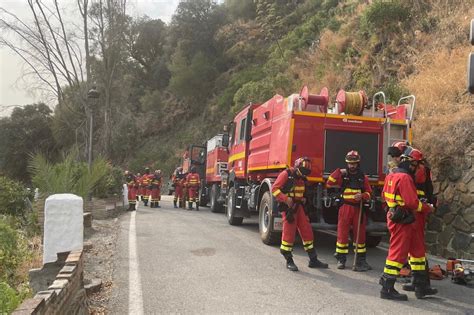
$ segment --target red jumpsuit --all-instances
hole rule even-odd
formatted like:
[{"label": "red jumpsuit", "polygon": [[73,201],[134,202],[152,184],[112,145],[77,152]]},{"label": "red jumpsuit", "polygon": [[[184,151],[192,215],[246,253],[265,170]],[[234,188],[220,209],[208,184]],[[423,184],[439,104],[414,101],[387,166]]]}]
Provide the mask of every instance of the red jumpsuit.
[{"label": "red jumpsuit", "polygon": [[186,186],[187,184],[189,202],[199,202],[198,194],[199,194],[200,177],[198,173],[189,173],[186,177]]},{"label": "red jumpsuit", "polygon": [[[293,249],[297,229],[302,239],[305,251],[312,251],[314,247],[313,242],[314,238],[311,224],[310,224],[309,219],[304,210],[302,203],[304,198],[305,184],[304,179],[294,177],[295,171],[294,167],[281,172],[272,186],[272,193],[278,202],[285,203],[290,196],[295,204],[293,212],[294,214],[294,219],[292,223],[288,222],[285,211],[282,213],[283,223],[283,228],[281,245],[280,249],[282,253],[286,252],[291,253]],[[290,178],[290,173],[294,180],[293,185],[288,187],[288,191],[284,191]]]},{"label": "red jumpsuit", "polygon": [[[398,206],[407,211],[417,212],[430,210],[430,207],[422,203],[418,198],[415,185],[411,176],[402,170],[397,168],[392,173],[387,175],[383,190],[383,196],[389,208],[393,208]],[[411,247],[413,246],[412,239],[414,236],[416,223],[408,224],[394,223],[390,218],[390,212],[387,212],[387,224],[390,234],[390,244],[385,266],[384,271],[384,275],[391,277],[399,276],[400,270],[407,261],[407,257]]]},{"label": "red jumpsuit", "polygon": [[357,247],[357,253],[366,253],[366,247],[365,243],[366,237],[366,217],[364,214],[360,225],[359,240],[354,240],[357,236],[358,230],[357,231],[360,208],[360,201],[355,200],[354,195],[360,193],[363,200],[369,200],[371,197],[372,190],[367,176],[360,172],[356,174],[351,174],[343,175],[340,169],[338,168],[330,175],[327,181],[327,188],[340,187],[343,189],[342,193],[344,204],[339,208],[337,234],[336,253],[339,255],[347,255],[349,246],[348,242],[350,229],[352,225],[354,242],[353,243],[355,252]]},{"label": "red jumpsuit", "polygon": [[151,207],[159,206],[159,202],[161,199],[160,189],[161,187],[161,176],[156,175],[152,175],[150,178],[151,192]]},{"label": "red jumpsuit", "polygon": [[145,187],[145,191],[144,200],[146,202],[150,201],[151,189],[151,182],[154,175],[152,174],[145,174],[144,176],[143,183]]},{"label": "red jumpsuit", "polygon": [[137,189],[136,186],[136,178],[134,175],[130,174],[126,177],[127,186],[128,190],[128,200],[129,204],[133,206],[134,205],[136,204]]},{"label": "red jumpsuit", "polygon": [[178,199],[180,203],[183,203],[184,201],[184,195],[183,190],[184,180],[185,182],[184,174],[180,173],[175,173],[172,178],[173,183],[175,188],[174,197],[174,203],[178,203]]},{"label": "red jumpsuit", "polygon": [[140,198],[143,202],[143,199],[146,194],[146,186],[145,182],[146,174],[145,174],[138,178],[139,184],[139,188],[138,193],[140,197]]},{"label": "red jumpsuit", "polygon": [[[429,211],[418,211],[415,216],[416,220],[414,224],[414,230],[409,252],[409,262],[411,270],[416,271],[425,271],[426,267],[426,256],[425,237],[424,233],[426,220],[429,213]],[[427,170],[424,165],[420,164],[416,172],[415,177],[415,184],[417,188],[417,195],[419,199],[426,199],[426,195],[423,189],[423,185],[430,179]]]}]

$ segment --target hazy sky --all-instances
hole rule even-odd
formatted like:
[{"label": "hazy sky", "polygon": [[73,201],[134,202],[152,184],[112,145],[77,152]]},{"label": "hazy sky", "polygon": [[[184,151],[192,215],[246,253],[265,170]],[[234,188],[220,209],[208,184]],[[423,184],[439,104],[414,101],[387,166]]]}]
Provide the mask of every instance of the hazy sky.
[{"label": "hazy sky", "polygon": [[[0,47],[0,117],[11,110],[5,110],[5,106],[14,105],[23,105],[43,100],[40,95],[34,95],[32,91],[28,91],[28,86],[21,79],[22,69],[24,62],[11,51],[7,48]],[[135,17],[143,15],[147,15],[151,18],[159,18],[168,23],[180,0],[128,0],[128,14]],[[29,21],[30,19],[30,13],[28,9],[27,0],[0,0],[0,7],[5,9]],[[60,7],[64,7],[69,14],[74,15],[79,15],[76,8],[76,0],[58,0]],[[50,2],[45,0],[45,4]]]}]

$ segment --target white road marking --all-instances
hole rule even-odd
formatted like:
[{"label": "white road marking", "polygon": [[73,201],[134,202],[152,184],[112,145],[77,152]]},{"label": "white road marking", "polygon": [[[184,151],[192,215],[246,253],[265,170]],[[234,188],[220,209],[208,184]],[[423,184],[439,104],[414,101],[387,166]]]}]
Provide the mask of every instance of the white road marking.
[{"label": "white road marking", "polygon": [[143,307],[143,299],[142,290],[137,251],[136,230],[136,211],[132,211],[131,213],[129,233],[129,314],[144,314]]}]

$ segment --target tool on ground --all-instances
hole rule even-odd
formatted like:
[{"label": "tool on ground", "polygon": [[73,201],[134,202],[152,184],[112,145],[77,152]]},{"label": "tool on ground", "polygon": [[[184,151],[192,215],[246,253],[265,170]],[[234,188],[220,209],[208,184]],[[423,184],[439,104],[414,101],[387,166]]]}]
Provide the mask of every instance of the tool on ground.
[{"label": "tool on ground", "polygon": [[447,262],[447,267],[446,267],[448,274],[451,274],[451,279],[453,283],[466,285],[473,280],[474,276],[474,269],[470,267],[464,266],[463,263],[470,265],[474,264],[474,260],[458,259],[453,258],[449,258]]}]

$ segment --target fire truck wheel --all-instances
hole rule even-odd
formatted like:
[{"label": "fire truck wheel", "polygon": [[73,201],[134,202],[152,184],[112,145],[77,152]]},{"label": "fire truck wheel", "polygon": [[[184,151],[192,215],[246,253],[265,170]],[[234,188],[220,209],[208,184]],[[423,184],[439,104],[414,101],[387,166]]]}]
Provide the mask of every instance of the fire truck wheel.
[{"label": "fire truck wheel", "polygon": [[235,187],[231,187],[229,190],[227,202],[227,206],[226,213],[228,221],[230,225],[241,225],[243,221],[243,217],[236,217],[235,214],[235,202],[236,196]]},{"label": "fire truck wheel", "polygon": [[382,236],[371,236],[367,235],[366,238],[366,246],[370,248],[376,248],[374,247],[378,246],[382,239]]},{"label": "fire truck wheel", "polygon": [[220,205],[217,201],[219,193],[219,186],[218,188],[217,184],[213,184],[211,188],[210,197],[210,208],[212,213],[222,212],[223,208],[221,203]]},{"label": "fire truck wheel", "polygon": [[264,193],[264,194],[260,203],[259,212],[259,230],[261,238],[264,243],[268,245],[275,245],[280,243],[281,237],[281,233],[273,230],[274,219],[272,211],[272,197],[269,191]]}]

